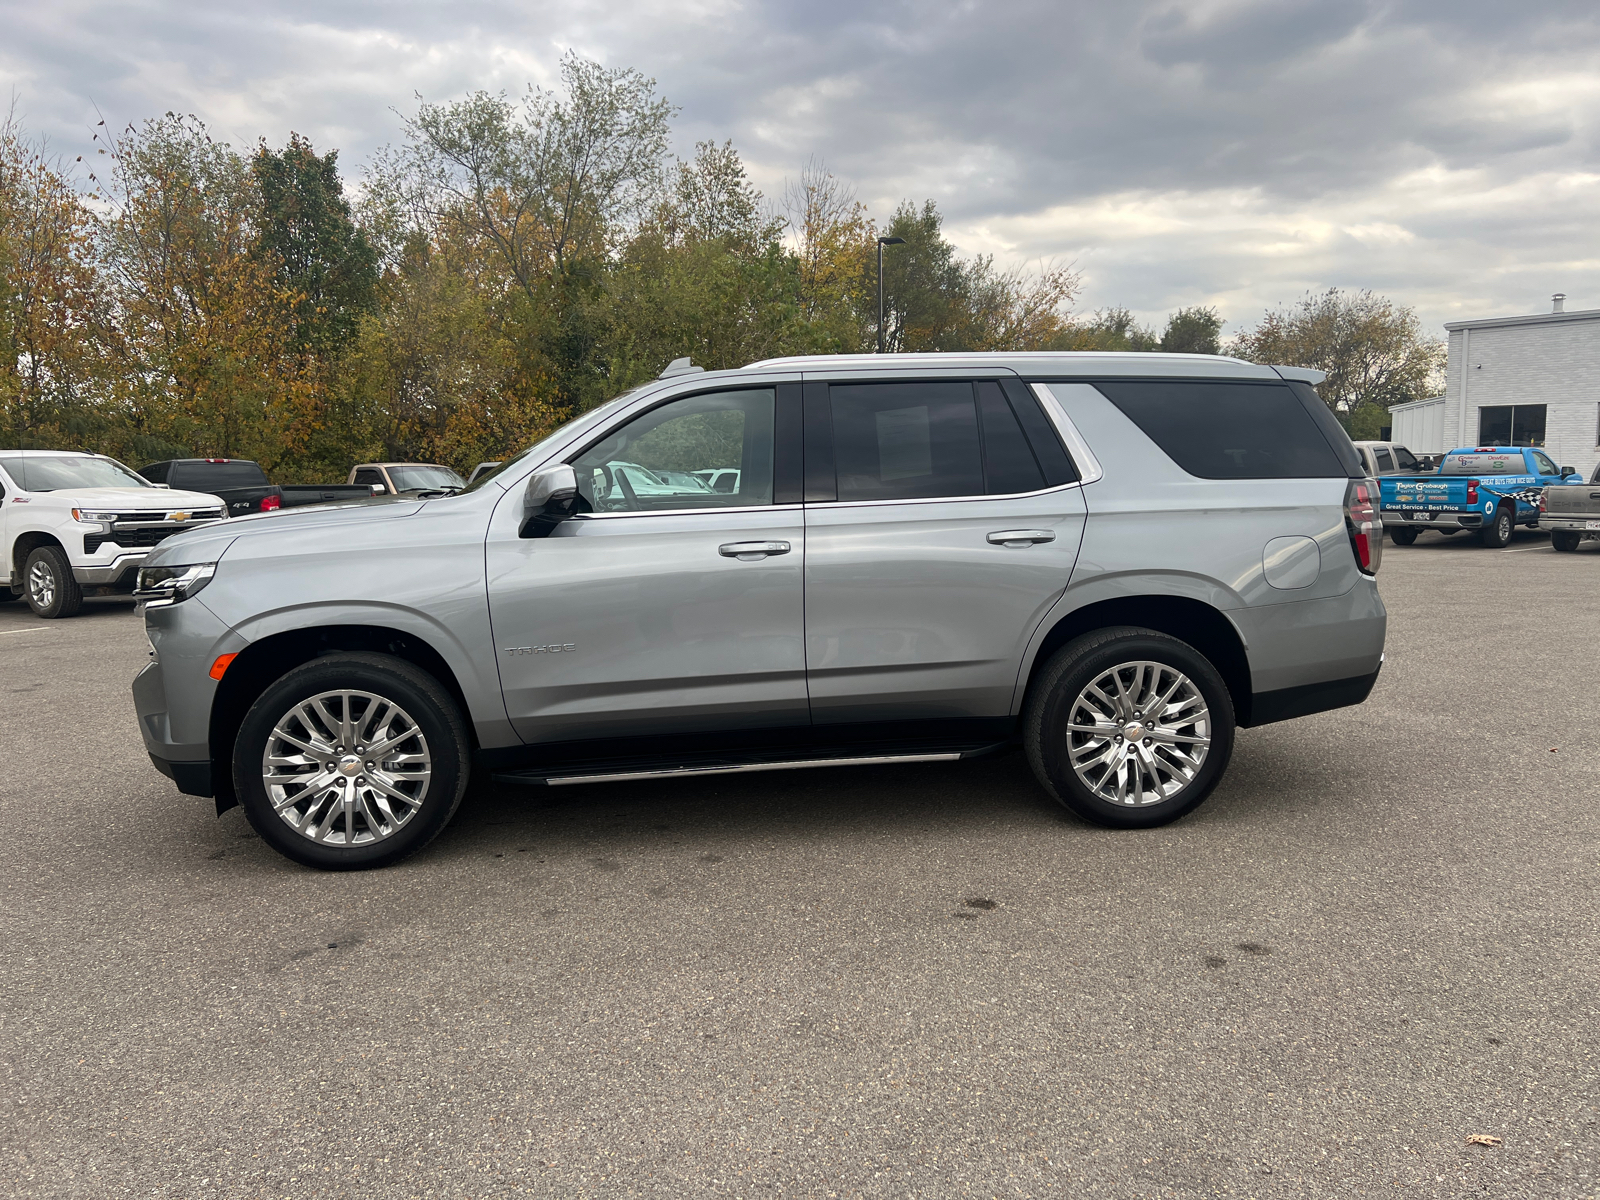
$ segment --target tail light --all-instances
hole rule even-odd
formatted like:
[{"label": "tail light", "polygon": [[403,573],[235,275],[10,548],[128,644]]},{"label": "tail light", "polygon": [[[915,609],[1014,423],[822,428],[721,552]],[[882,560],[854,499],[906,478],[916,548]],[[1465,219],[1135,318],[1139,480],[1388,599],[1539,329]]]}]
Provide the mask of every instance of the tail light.
[{"label": "tail light", "polygon": [[1546,512],[1545,494],[1542,490],[1539,495],[1538,504],[1539,512],[1542,514]]},{"label": "tail light", "polygon": [[1467,502],[1472,505],[1476,505],[1479,499],[1478,490],[1480,481],[1476,479],[1469,479],[1467,482]]},{"label": "tail light", "polygon": [[1383,528],[1377,502],[1376,485],[1371,479],[1356,479],[1349,482],[1345,502],[1345,512],[1347,529],[1358,566],[1363,573],[1376,576],[1381,561]]},{"label": "tail light", "polygon": [[279,510],[281,507],[281,496],[269,495],[262,499],[259,510],[264,513]]}]

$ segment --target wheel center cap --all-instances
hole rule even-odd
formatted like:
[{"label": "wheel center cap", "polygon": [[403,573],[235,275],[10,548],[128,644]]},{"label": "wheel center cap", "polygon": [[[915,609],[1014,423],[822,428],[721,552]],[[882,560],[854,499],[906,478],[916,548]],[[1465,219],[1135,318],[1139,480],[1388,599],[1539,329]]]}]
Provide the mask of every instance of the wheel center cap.
[{"label": "wheel center cap", "polygon": [[1131,742],[1138,742],[1145,736],[1147,731],[1141,723],[1133,722],[1124,727],[1124,736]]},{"label": "wheel center cap", "polygon": [[353,754],[348,754],[340,758],[337,769],[347,777],[356,775],[361,767],[361,760]]}]

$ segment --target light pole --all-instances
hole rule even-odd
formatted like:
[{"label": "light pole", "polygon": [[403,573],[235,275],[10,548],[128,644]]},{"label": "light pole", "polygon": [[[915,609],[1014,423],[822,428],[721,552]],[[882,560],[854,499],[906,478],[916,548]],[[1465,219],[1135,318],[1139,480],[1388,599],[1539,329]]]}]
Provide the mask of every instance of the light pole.
[{"label": "light pole", "polygon": [[905,244],[905,238],[880,236],[877,240],[878,304],[877,341],[877,353],[884,354],[884,303],[883,260],[884,246],[889,245]]}]

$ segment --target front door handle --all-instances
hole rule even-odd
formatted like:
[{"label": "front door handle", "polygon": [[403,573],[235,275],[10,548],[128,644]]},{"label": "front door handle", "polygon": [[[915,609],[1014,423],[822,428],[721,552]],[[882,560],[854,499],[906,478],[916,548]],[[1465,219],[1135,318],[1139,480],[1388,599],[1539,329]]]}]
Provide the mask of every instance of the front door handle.
[{"label": "front door handle", "polygon": [[1011,548],[1020,548],[1034,544],[1052,542],[1055,538],[1055,531],[1040,529],[1016,529],[991,532],[987,535],[987,541],[991,544],[1002,545]]},{"label": "front door handle", "polygon": [[785,554],[791,551],[791,544],[786,541],[767,541],[763,542],[738,542],[719,545],[719,554],[725,557],[737,558],[741,561],[758,561],[768,556]]}]

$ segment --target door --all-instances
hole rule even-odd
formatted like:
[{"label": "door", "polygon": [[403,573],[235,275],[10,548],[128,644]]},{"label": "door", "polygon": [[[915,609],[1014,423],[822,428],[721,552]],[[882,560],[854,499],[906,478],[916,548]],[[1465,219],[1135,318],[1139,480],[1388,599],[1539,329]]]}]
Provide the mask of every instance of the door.
[{"label": "door", "polygon": [[[491,614],[508,716],[520,737],[531,743],[807,724],[802,605],[804,528],[798,493],[799,389],[780,406],[776,387],[697,393],[634,415],[570,458],[590,513],[564,521],[545,538],[521,538],[521,496],[511,494],[497,508],[486,547]],[[729,469],[738,472],[735,486],[717,491],[706,481]]]},{"label": "door", "polygon": [[1035,628],[1067,584],[1080,544],[1086,509],[1070,462],[1031,394],[995,381],[806,383],[806,659],[813,724],[934,719],[1004,718],[1009,714],[1024,648]]}]

